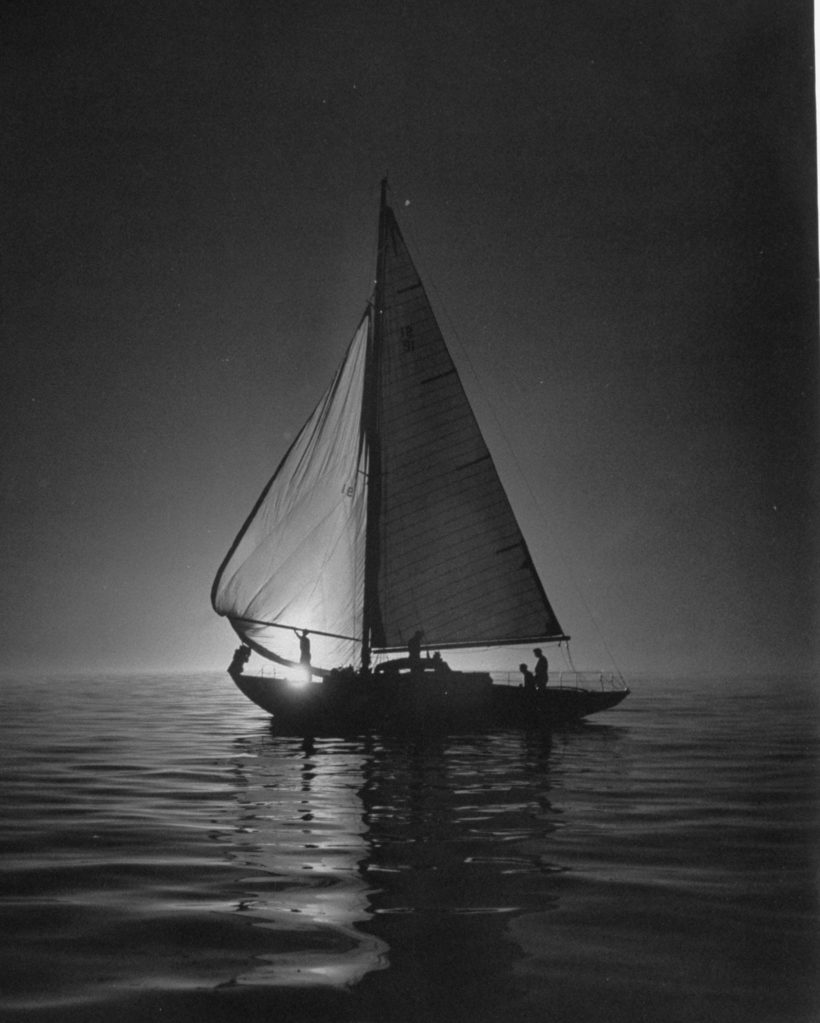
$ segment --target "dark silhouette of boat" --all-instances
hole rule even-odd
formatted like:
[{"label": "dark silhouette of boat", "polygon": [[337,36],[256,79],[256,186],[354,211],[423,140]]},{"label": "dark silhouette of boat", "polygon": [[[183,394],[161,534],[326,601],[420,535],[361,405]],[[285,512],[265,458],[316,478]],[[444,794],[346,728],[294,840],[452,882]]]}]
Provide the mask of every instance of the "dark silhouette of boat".
[{"label": "dark silhouette of boat", "polygon": [[[299,734],[438,725],[449,728],[547,725],[574,720],[617,705],[630,692],[620,674],[597,674],[593,686],[579,676],[538,687],[502,684],[487,671],[454,670],[440,652],[569,643],[550,604],[387,198],[387,182],[382,182],[376,288],[330,386],[285,455],[220,566],[212,590],[213,609],[228,618],[242,642],[228,671],[245,696],[273,715],[276,728]],[[290,670],[285,678],[244,671],[251,651]],[[299,660],[286,655],[298,642]]]}]

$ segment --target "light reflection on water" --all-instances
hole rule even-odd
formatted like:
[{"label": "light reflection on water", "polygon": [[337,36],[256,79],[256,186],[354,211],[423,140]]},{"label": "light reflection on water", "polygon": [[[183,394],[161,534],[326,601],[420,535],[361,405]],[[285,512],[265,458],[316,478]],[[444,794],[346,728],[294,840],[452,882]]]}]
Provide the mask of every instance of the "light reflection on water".
[{"label": "light reflection on water", "polygon": [[279,951],[263,954],[251,969],[237,976],[234,982],[286,986],[321,984],[343,986],[357,983],[369,970],[384,968],[387,945],[356,927],[370,918],[369,901],[372,890],[363,873],[368,854],[368,833],[359,781],[365,770],[366,756],[354,744],[324,743],[318,751],[311,744],[277,741],[265,736],[256,741],[238,740],[241,751],[236,756],[239,820],[229,857],[254,871],[241,879],[254,894],[242,900],[240,908],[251,915],[258,925],[276,931]]},{"label": "light reflection on water", "polygon": [[[414,914],[430,921],[448,916],[504,916],[535,906],[531,880],[561,869],[546,858],[537,843],[558,826],[547,793],[546,775],[550,738],[503,735],[428,740],[424,742],[379,739],[298,741],[266,735],[236,741],[239,822],[230,840],[230,858],[255,870],[241,879],[254,894],[243,898],[240,908],[261,925],[275,929],[278,951],[263,955],[252,970],[237,976],[233,982],[281,985],[354,984],[368,972],[390,967],[391,946],[374,932],[376,919]],[[524,756],[521,779],[512,775],[509,761],[521,758],[522,743],[531,745],[531,762]],[[536,904],[550,906],[556,900],[548,885]],[[540,779],[534,790],[531,776],[533,769]],[[320,948],[311,947],[321,931]]]},{"label": "light reflection on water", "polygon": [[273,735],[268,721],[221,677],[9,680],[0,693],[0,810],[4,824],[0,846],[0,1006],[10,1019],[174,1019],[309,1019],[494,1021],[500,1018],[598,1020],[603,1005],[609,1020],[811,1020],[814,1016],[816,781],[815,701],[811,687],[778,683],[656,683],[597,721],[551,736],[513,732],[479,735],[298,740]]}]

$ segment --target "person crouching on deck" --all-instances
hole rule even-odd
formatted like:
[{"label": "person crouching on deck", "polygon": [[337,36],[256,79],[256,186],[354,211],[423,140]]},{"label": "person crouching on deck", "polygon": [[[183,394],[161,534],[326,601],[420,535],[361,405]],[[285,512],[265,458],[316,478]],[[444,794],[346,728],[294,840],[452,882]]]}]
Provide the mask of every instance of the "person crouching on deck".
[{"label": "person crouching on deck", "polygon": [[533,674],[525,663],[519,664],[519,669],[523,677],[523,687],[528,698],[535,694],[535,679]]},{"label": "person crouching on deck", "polygon": [[229,672],[234,672],[241,675],[243,669],[251,654],[251,649],[242,643],[234,652],[232,661],[229,667]]}]

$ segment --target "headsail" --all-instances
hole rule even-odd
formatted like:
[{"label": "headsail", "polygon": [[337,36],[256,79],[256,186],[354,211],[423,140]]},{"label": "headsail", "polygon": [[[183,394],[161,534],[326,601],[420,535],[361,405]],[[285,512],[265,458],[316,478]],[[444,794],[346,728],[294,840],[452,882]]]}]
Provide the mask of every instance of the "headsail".
[{"label": "headsail", "polygon": [[435,646],[476,646],[563,638],[563,633],[547,598],[432,311],[427,296],[391,210],[383,204],[376,338],[377,356],[376,415],[379,485],[377,520],[368,526],[378,530],[377,553],[368,569],[378,573],[373,592],[373,646],[390,648],[403,646],[418,627],[425,631],[425,643]]},{"label": "headsail", "polygon": [[269,482],[218,572],[211,596],[216,612],[228,616],[238,633],[260,652],[273,652],[296,659],[297,639],[282,628],[310,629],[314,663],[327,666],[355,663],[359,655],[364,565],[367,457],[361,434],[361,411],[369,319],[365,315],[333,381]]}]

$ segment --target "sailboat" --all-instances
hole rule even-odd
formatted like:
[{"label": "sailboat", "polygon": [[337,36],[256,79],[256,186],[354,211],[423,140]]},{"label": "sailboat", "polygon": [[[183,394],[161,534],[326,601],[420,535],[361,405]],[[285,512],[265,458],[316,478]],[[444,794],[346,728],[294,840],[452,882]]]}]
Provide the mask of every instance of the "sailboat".
[{"label": "sailboat", "polygon": [[[272,715],[276,730],[296,734],[440,724],[448,728],[546,725],[579,718],[615,706],[630,692],[619,673],[599,673],[592,684],[564,675],[536,688],[516,672],[501,680],[489,671],[453,669],[441,654],[526,645],[535,649],[569,642],[552,608],[471,407],[387,195],[386,179],[381,187],[375,288],[331,383],[262,492],[220,566],[212,588],[212,608],[228,620],[242,642],[227,670],[243,694]],[[245,671],[252,651],[277,666],[273,671]]]}]

